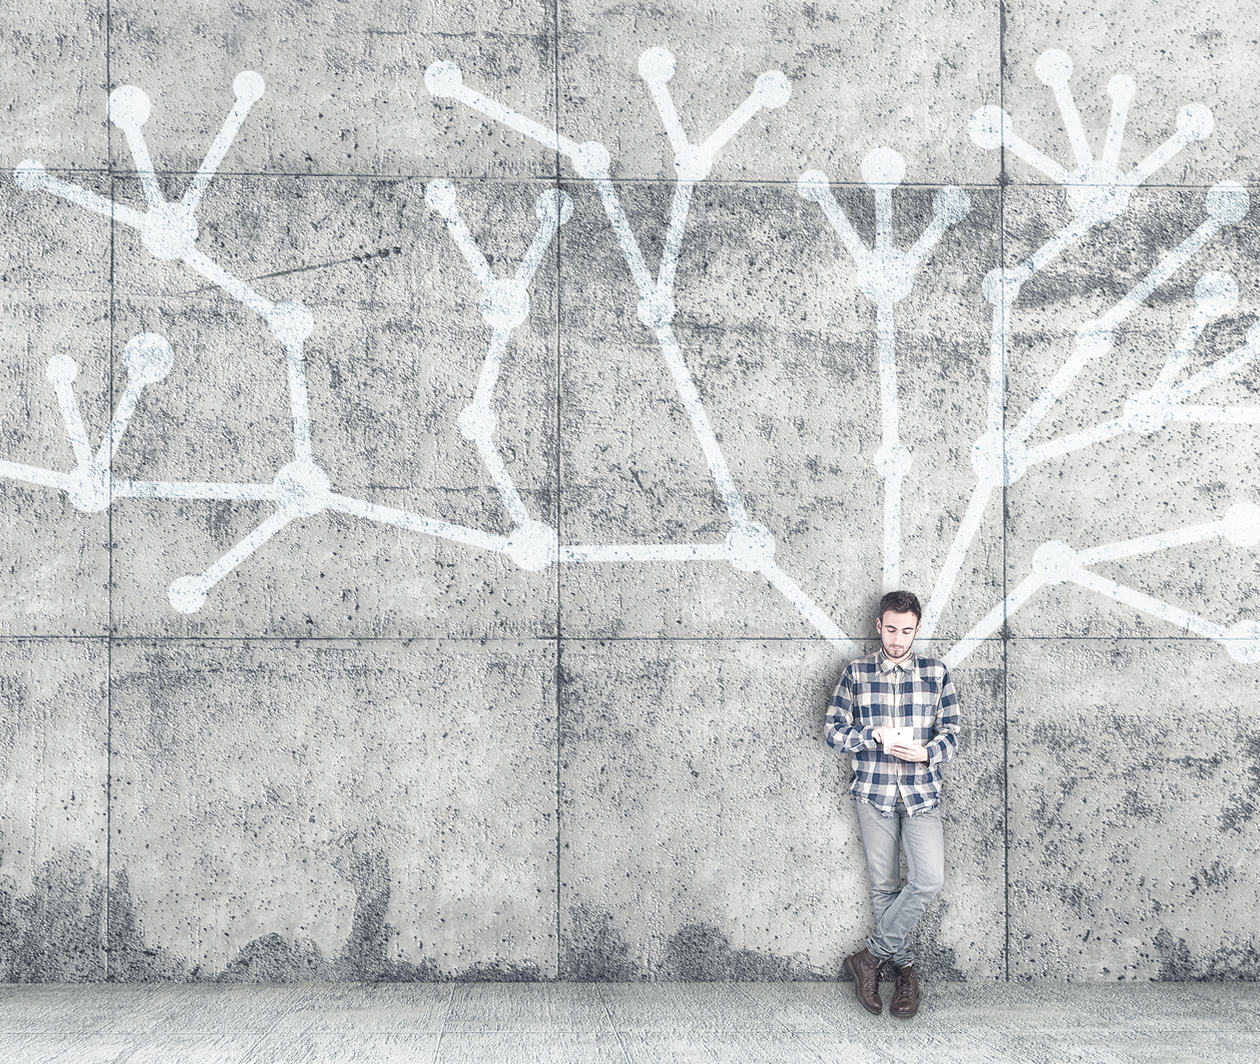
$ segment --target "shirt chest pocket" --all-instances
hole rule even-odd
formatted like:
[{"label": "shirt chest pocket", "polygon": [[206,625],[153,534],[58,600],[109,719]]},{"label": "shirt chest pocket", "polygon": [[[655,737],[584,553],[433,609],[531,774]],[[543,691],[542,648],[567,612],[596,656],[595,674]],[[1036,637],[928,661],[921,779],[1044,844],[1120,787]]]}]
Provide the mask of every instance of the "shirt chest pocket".
[{"label": "shirt chest pocket", "polygon": [[905,712],[908,719],[915,729],[916,739],[923,741],[931,737],[936,714],[937,702],[939,695],[939,683],[931,679],[924,679],[914,683],[906,701]]}]

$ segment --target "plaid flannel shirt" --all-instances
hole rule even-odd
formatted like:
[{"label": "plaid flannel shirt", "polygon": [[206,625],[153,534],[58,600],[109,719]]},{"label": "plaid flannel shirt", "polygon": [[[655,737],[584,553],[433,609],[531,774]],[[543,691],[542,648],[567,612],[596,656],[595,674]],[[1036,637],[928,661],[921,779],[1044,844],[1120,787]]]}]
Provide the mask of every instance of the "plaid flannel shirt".
[{"label": "plaid flannel shirt", "polygon": [[[940,765],[955,754],[959,729],[959,703],[949,671],[942,660],[912,654],[901,663],[891,663],[881,648],[871,655],[849,662],[834,691],[826,716],[825,737],[830,746],[854,755],[849,790],[855,799],[867,801],[886,813],[893,813],[899,794],[909,816],[939,806],[941,782]],[[885,752],[872,734],[878,726],[912,726],[913,740],[926,746],[928,762],[910,762]]]}]

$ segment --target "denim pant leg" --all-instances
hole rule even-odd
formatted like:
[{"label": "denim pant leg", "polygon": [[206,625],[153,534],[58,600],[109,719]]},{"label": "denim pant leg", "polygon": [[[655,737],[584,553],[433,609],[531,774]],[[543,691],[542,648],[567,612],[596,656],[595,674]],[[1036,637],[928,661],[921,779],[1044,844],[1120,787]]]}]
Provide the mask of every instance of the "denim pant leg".
[{"label": "denim pant leg", "polygon": [[[909,938],[919,918],[943,887],[943,827],[940,807],[910,817],[899,800],[895,814],[886,816],[868,803],[856,801],[870,878],[875,930],[866,940],[867,949],[878,958],[890,958],[898,967],[914,963]],[[901,888],[898,846],[905,852],[909,881]]]}]

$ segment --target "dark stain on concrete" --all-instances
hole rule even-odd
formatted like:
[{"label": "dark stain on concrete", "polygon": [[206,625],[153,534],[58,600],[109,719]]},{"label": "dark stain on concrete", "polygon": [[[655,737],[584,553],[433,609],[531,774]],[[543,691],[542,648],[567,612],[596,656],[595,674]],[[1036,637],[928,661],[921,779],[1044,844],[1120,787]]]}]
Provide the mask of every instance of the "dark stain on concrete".
[{"label": "dark stain on concrete", "polygon": [[1256,815],[1257,797],[1260,792],[1260,735],[1251,735],[1244,744],[1244,757],[1246,764],[1245,776],[1239,783],[1238,789],[1230,795],[1229,803],[1223,808],[1219,818],[1222,830],[1237,833],[1241,833],[1245,826],[1253,821]]},{"label": "dark stain on concrete", "polygon": [[1167,929],[1161,928],[1153,940],[1153,946],[1160,961],[1159,980],[1182,981],[1226,980],[1255,980],[1260,977],[1260,954],[1254,948],[1252,932],[1241,928],[1237,941],[1197,956],[1192,954],[1184,938],[1176,937]]},{"label": "dark stain on concrete", "polygon": [[128,874],[124,868],[113,873],[114,881],[109,893],[109,922],[108,927],[109,977],[111,981],[126,982],[188,981],[207,978],[207,974],[162,947],[146,946],[132,902]]},{"label": "dark stain on concrete", "polygon": [[631,958],[630,947],[614,925],[613,916],[610,910],[586,903],[579,903],[566,913],[562,926],[558,974],[560,979],[568,981],[633,981],[642,977]]},{"label": "dark stain on concrete", "polygon": [[31,893],[20,895],[0,887],[0,981],[20,983],[103,981],[106,977],[106,957],[104,937],[104,881],[86,850],[69,846],[54,859],[43,863],[35,873]]},{"label": "dark stain on concrete", "polygon": [[333,863],[356,889],[351,930],[341,950],[334,957],[324,957],[310,939],[293,940],[277,932],[259,936],[242,947],[220,973],[208,971],[199,964],[190,964],[165,948],[147,946],[132,904],[126,869],[117,872],[110,896],[110,980],[129,982],[172,981],[251,982],[338,981],[399,982],[492,981],[538,981],[545,978],[536,964],[513,964],[483,961],[456,972],[444,971],[436,961],[426,958],[417,963],[388,956],[388,945],[397,930],[385,920],[392,887],[390,864],[384,849],[366,844],[355,831],[341,837]]},{"label": "dark stain on concrete", "polygon": [[732,948],[728,937],[716,928],[703,924],[689,924],[682,927],[667,940],[659,976],[664,980],[716,981],[722,980],[741,981],[781,980],[824,981],[830,978],[815,971],[802,959],[784,957],[761,951]]}]

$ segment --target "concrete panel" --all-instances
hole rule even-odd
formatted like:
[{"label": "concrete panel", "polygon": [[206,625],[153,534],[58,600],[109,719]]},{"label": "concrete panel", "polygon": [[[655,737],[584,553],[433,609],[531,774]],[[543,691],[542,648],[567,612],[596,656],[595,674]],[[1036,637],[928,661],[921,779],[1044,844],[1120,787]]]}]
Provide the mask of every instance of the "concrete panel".
[{"label": "concrete panel", "polygon": [[[1139,189],[1122,217],[1089,232],[1025,284],[1011,310],[1007,428],[1017,435],[1026,419],[1027,470],[1007,488],[1007,586],[1017,600],[1007,612],[1012,631],[1020,636],[1217,634],[1247,634],[1236,628],[1257,600],[1255,545],[1260,519],[1251,491],[1254,426],[1216,419],[1254,407],[1255,359],[1260,350],[1254,307],[1260,304],[1260,281],[1249,267],[1260,247],[1260,230],[1251,214],[1217,228],[1222,202],[1201,189]],[[1007,250],[1013,262],[1032,252],[1071,215],[1058,190],[1015,188],[1006,197]],[[1040,583],[1036,574],[1049,575],[1055,541],[1081,553],[1084,581]],[[1170,396],[1147,404],[1153,413],[1143,422],[1140,404],[1166,384]],[[1088,333],[1096,321],[1110,325],[1109,344]],[[1059,396],[1039,408],[1044,395]]]},{"label": "concrete panel", "polygon": [[912,160],[907,180],[932,183],[993,181],[997,175],[996,159],[977,152],[966,136],[966,118],[978,101],[997,103],[998,41],[993,7],[982,0],[961,0],[945,9],[920,0],[879,8],[853,1],[793,8],[725,0],[691,0],[662,7],[611,6],[590,0],[560,0],[561,131],[577,140],[600,139],[612,152],[614,177],[672,179],[674,154],[638,63],[644,50],[666,48],[676,59],[668,88],[688,141],[700,144],[750,96],[759,75],[780,70],[791,82],[790,98],[778,108],[753,115],[737,142],[723,152],[713,170],[715,180],[795,181],[802,170],[821,167],[839,181],[858,181],[860,158],[872,148],[894,144]]},{"label": "concrete panel", "polygon": [[[1037,58],[1050,48],[1065,51],[1071,59],[1068,86],[1092,155],[1101,157],[1113,108],[1109,85],[1116,76],[1132,78],[1131,96],[1119,159],[1122,170],[1145,159],[1178,132],[1178,113],[1189,104],[1208,107],[1212,116],[1210,136],[1187,146],[1154,180],[1172,184],[1211,184],[1226,176],[1253,185],[1260,176],[1260,148],[1253,134],[1253,97],[1238,81],[1239,73],[1254,64],[1254,7],[1246,0],[1226,0],[1201,6],[1161,2],[1135,5],[1116,0],[1085,5],[1071,0],[1010,0],[1004,4],[1005,79],[1003,89],[1018,135],[1070,170],[1076,163],[1064,119],[1053,90],[1038,75]],[[1008,155],[1007,172],[1015,183],[1044,181],[1044,175]]]},{"label": "concrete panel", "polygon": [[[262,74],[267,89],[247,118],[224,169],[239,172],[534,176],[554,173],[554,156],[499,128],[475,128],[433,102],[423,83],[426,69],[438,60],[462,64],[470,80],[478,78],[494,84],[543,123],[554,124],[554,14],[543,1],[443,4],[406,7],[384,0],[353,6],[294,6],[270,1],[243,8],[199,0],[174,8],[124,2],[112,8],[111,71],[116,85],[135,84],[149,93],[155,110],[145,129],[152,137],[151,153],[157,168],[195,172],[234,102],[233,80],[245,69]],[[131,164],[123,137],[114,135],[114,165],[125,171]]]},{"label": "concrete panel", "polygon": [[555,741],[554,652],[550,644],[201,642],[126,642],[114,650],[114,793],[110,932],[112,977],[123,980],[208,979],[279,981],[309,978],[434,980],[447,978],[536,979],[555,975]]},{"label": "concrete panel", "polygon": [[[562,654],[563,690],[561,745],[561,978],[580,980],[833,979],[870,924],[871,911],[862,846],[848,785],[851,762],[822,739],[823,708],[842,667],[825,648],[803,642],[706,641],[567,642]],[[926,969],[954,978],[991,976],[1003,970],[1002,903],[1001,648],[995,641],[978,649],[956,680],[964,721],[957,759],[946,768],[942,802],[947,820],[946,887],[919,925],[920,952]]]},{"label": "concrete panel", "polygon": [[1107,980],[1257,979],[1257,939],[1254,915],[1260,902],[1260,822],[1256,808],[1256,782],[1260,775],[1260,749],[1255,736],[1260,680],[1212,641],[1143,639],[1014,641],[1008,648],[1010,783],[1010,970],[1013,978]]},{"label": "concrete panel", "polygon": [[107,648],[103,640],[59,639],[0,639],[0,821],[0,971],[4,982],[75,982],[100,980],[106,977],[105,922],[107,816],[106,800]]},{"label": "concrete panel", "polygon": [[[268,486],[295,456],[294,401],[285,351],[268,319],[179,264],[155,259],[135,234],[120,226],[115,311],[119,337],[159,331],[173,347],[173,365],[166,378],[147,391],[120,447],[115,476],[162,482],[158,500],[124,499],[114,523],[125,550],[115,556],[116,612],[123,633],[335,635],[526,635],[554,632],[555,573],[522,568],[502,552],[395,525],[400,511],[502,538],[513,530],[499,485],[476,442],[461,431],[461,415],[481,391],[498,326],[483,315],[482,290],[437,212],[426,205],[424,182],[355,179],[227,178],[203,204],[207,222],[204,252],[270,302],[301,303],[315,323],[303,355],[313,456],[336,492],[391,510],[392,519],[371,519],[333,508],[290,525],[211,589],[202,607],[183,615],[167,600],[171,582],[209,566],[260,523],[272,507],[238,498],[173,500],[183,482],[219,481]],[[493,447],[510,487],[534,520],[555,523],[555,257],[549,252],[534,256],[526,317],[506,328],[485,402],[495,416]],[[511,278],[533,244],[547,251],[536,185],[461,186],[452,194],[459,214],[495,277]],[[127,363],[119,359],[117,389],[127,385]],[[374,218],[375,232],[364,231],[355,218]],[[133,182],[126,200],[144,202]]]},{"label": "concrete panel", "polygon": [[[868,629],[871,610],[859,588],[878,580],[885,539],[880,357],[886,345],[897,360],[898,437],[912,457],[900,496],[901,582],[919,589],[926,605],[950,543],[941,534],[962,519],[976,476],[966,456],[984,428],[991,306],[980,297],[978,280],[996,259],[997,194],[972,190],[970,213],[950,230],[885,315],[887,343],[876,339],[871,271],[857,268],[817,205],[779,185],[700,186],[693,193],[676,276],[674,336],[720,455],[753,520],[766,525],[774,539],[774,559],[817,607],[849,634]],[[576,543],[720,544],[731,524],[697,430],[660,342],[638,317],[638,290],[594,193],[578,186],[562,264],[562,460],[566,538]],[[829,634],[777,587],[728,563],[654,560],[571,565],[562,584],[565,634],[818,636]],[[986,509],[937,634],[962,635],[1001,597],[1000,508]],[[671,191],[666,185],[636,184],[616,188],[651,270],[660,259]],[[909,248],[932,220],[934,193],[899,188],[892,198],[894,247]],[[874,196],[870,189],[834,191],[861,241],[875,242]]]}]

